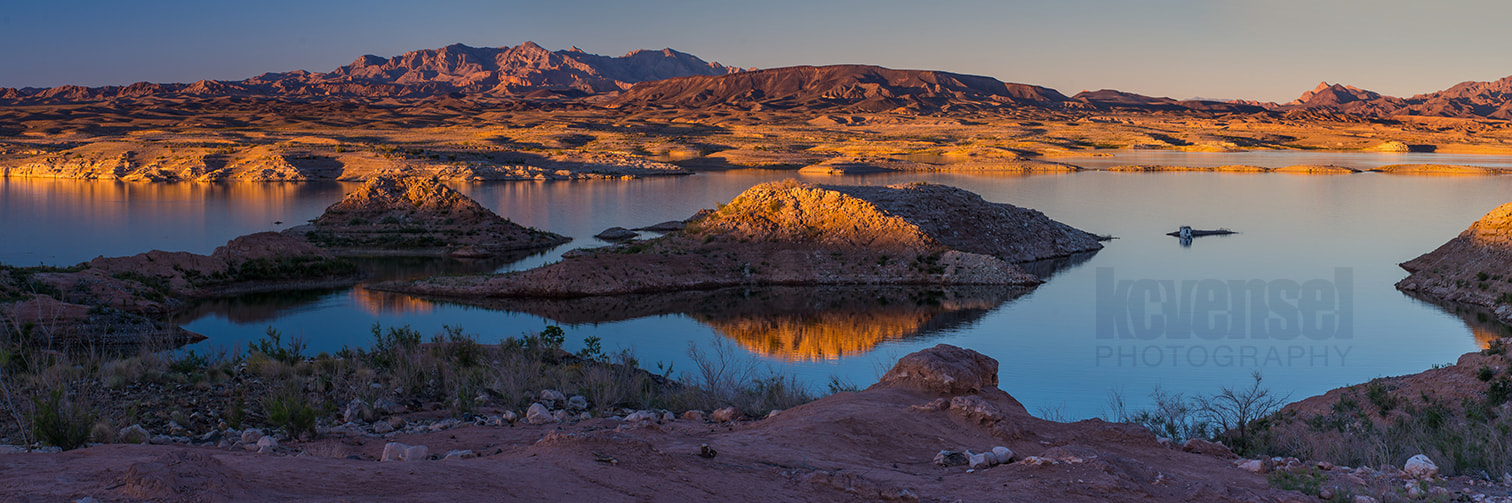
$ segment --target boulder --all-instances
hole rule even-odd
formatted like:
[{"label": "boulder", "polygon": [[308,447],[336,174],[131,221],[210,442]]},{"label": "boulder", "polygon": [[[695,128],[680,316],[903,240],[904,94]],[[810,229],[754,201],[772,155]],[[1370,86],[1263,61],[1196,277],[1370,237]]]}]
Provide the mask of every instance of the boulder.
[{"label": "boulder", "polygon": [[148,443],[152,436],[148,431],[139,424],[134,424],[120,430],[117,438],[124,443],[141,444]]},{"label": "boulder", "polygon": [[1417,454],[1408,459],[1404,465],[1403,470],[1407,475],[1417,479],[1431,479],[1438,475],[1438,468],[1434,462],[1424,454]]},{"label": "boulder", "polygon": [[257,448],[257,452],[261,454],[270,454],[276,451],[280,443],[273,436],[264,436],[256,442]]},{"label": "boulder", "polygon": [[942,450],[934,457],[934,464],[941,466],[948,467],[965,465],[969,462],[969,458],[967,454],[958,451]]},{"label": "boulder", "polygon": [[531,404],[525,415],[526,421],[530,424],[535,425],[560,422],[556,417],[554,417],[549,409],[543,405],[537,402]]},{"label": "boulder", "polygon": [[998,382],[998,361],[975,351],[945,344],[941,344],[904,356],[872,388],[904,387],[932,393],[947,395],[962,395],[979,392],[985,389],[996,389]]},{"label": "boulder", "polygon": [[731,422],[743,417],[743,413],[737,408],[732,406],[715,410],[710,416],[713,421],[718,422]]},{"label": "boulder", "polygon": [[428,454],[428,448],[423,445],[415,445],[413,446],[396,442],[390,442],[385,445],[381,461],[417,461],[424,460]]},{"label": "boulder", "polygon": [[470,459],[478,457],[472,450],[461,449],[463,450],[449,450],[442,459]]},{"label": "boulder", "polygon": [[567,397],[559,391],[550,389],[539,391],[539,396],[540,402],[550,408],[560,408],[566,403]]},{"label": "boulder", "polygon": [[1213,442],[1198,438],[1192,438],[1182,444],[1182,450],[1198,454],[1218,457],[1224,459],[1234,459],[1238,457],[1231,450],[1221,443]]},{"label": "boulder", "polygon": [[702,411],[698,410],[689,410],[684,412],[681,416],[683,420],[694,421],[705,421],[705,415]]},{"label": "boulder", "polygon": [[567,400],[567,406],[568,410],[576,412],[587,410],[588,406],[588,403],[586,398],[580,395],[574,395]]}]

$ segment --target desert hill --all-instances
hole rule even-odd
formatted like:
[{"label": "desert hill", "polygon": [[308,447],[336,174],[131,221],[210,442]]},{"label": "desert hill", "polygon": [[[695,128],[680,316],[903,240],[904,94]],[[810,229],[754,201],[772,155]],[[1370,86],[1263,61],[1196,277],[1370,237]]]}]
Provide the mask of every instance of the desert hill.
[{"label": "desert hill", "polygon": [[143,82],[126,86],[87,87],[68,85],[51,88],[0,89],[0,99],[21,103],[49,103],[86,102],[152,96],[216,97],[221,96],[270,96],[316,100],[336,98],[424,97],[457,94],[484,94],[494,96],[568,97],[622,90],[637,82],[690,75],[723,75],[740,69],[703,61],[695,56],[668,49],[658,51],[638,50],[616,58],[592,54],[574,48],[552,52],[531,42],[512,47],[470,47],[459,43],[436,49],[419,50],[388,58],[365,54],[350,64],[325,73],[302,71],[264,74],[241,81],[200,81],[189,84],[159,84]]},{"label": "desert hill", "polygon": [[1053,105],[1065,101],[1067,97],[1052,89],[1031,85],[1004,83],[993,78],[923,70],[899,70],[867,65],[833,65],[829,66],[800,66],[743,72],[719,76],[691,76],[637,84],[607,105],[616,108],[668,107],[674,108],[761,109],[792,109],[796,108],[874,112],[898,109],[935,110],[948,105],[957,108],[992,108],[1007,105]]}]

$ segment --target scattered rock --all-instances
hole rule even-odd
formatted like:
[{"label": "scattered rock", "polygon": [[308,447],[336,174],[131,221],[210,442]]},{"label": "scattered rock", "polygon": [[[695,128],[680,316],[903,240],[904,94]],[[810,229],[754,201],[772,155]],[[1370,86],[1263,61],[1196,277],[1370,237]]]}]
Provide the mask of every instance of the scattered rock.
[{"label": "scattered rock", "polygon": [[969,456],[965,453],[957,451],[945,450],[941,450],[934,458],[934,463],[940,466],[949,467],[965,465],[969,463]]},{"label": "scattered rock", "polygon": [[575,395],[567,400],[567,409],[574,412],[584,411],[588,409],[588,403],[586,398],[580,395]]},{"label": "scattered rock", "polygon": [[681,416],[683,420],[694,421],[705,421],[705,415],[702,411],[698,410],[689,410],[684,412]]},{"label": "scattered rock", "polygon": [[731,406],[715,410],[710,416],[713,421],[718,422],[731,422],[739,419],[743,417],[743,413],[736,407]]},{"label": "scattered rock", "polygon": [[472,459],[477,457],[476,453],[470,450],[463,449],[459,450],[449,450],[442,459]]},{"label": "scattered rock", "polygon": [[1221,443],[1213,442],[1198,438],[1192,438],[1183,443],[1182,450],[1186,452],[1190,452],[1198,454],[1218,457],[1224,459],[1234,459],[1238,457],[1227,447]]},{"label": "scattered rock", "polygon": [[550,408],[560,408],[566,403],[567,397],[559,391],[551,389],[547,389],[539,392],[539,401]]},{"label": "scattered rock", "polygon": [[0,445],[0,455],[9,454],[18,454],[27,452],[28,451],[24,448],[12,445]]},{"label": "scattered rock", "polygon": [[1408,459],[1404,465],[1403,470],[1407,475],[1417,479],[1431,479],[1438,475],[1438,468],[1432,460],[1423,454],[1417,454]]},{"label": "scattered rock", "polygon": [[371,420],[373,412],[372,409],[366,402],[359,398],[354,398],[348,403],[343,412],[342,417],[345,422],[354,422]]},{"label": "scattered rock", "polygon": [[1012,451],[1005,447],[998,446],[993,448],[991,452],[977,453],[967,453],[971,469],[982,469],[1010,462],[1012,461],[1013,455]]},{"label": "scattered rock", "polygon": [[423,445],[416,445],[412,446],[396,442],[390,442],[385,445],[381,461],[417,461],[424,460],[428,454],[428,448]]},{"label": "scattered rock", "polygon": [[775,417],[781,414],[784,411],[779,409],[774,409],[768,413],[765,417],[765,419],[770,419]]},{"label": "scattered rock", "polygon": [[698,455],[705,458],[713,458],[717,456],[717,451],[706,443],[700,445],[700,451]]},{"label": "scattered rock", "polygon": [[1256,459],[1248,460],[1243,462],[1238,465],[1239,468],[1253,473],[1261,474],[1268,473],[1267,464],[1264,460]]},{"label": "scattered rock", "polygon": [[1380,503],[1377,499],[1373,497],[1365,495],[1355,495],[1353,499],[1353,503]]},{"label": "scattered rock", "polygon": [[140,444],[149,442],[151,438],[151,434],[139,424],[134,424],[124,428],[118,433],[118,439],[124,443]]},{"label": "scattered rock", "polygon": [[501,419],[506,422],[512,424],[519,420],[519,415],[515,412],[511,410],[507,410],[501,415]]},{"label": "scattered rock", "polygon": [[383,434],[387,434],[396,430],[389,422],[385,421],[378,421],[373,424],[373,429],[374,433],[382,435]]},{"label": "scattered rock", "polygon": [[621,227],[611,227],[595,235],[596,238],[607,241],[619,241],[632,239],[638,236],[637,232]]},{"label": "scattered rock", "polygon": [[256,442],[257,448],[257,452],[261,454],[270,454],[275,452],[279,445],[279,442],[273,436],[263,436]]},{"label": "scattered rock", "polygon": [[400,414],[408,412],[408,407],[386,399],[380,399],[375,401],[372,405],[373,410],[385,416]]},{"label": "scattered rock", "polygon": [[547,407],[537,402],[532,404],[526,412],[526,421],[530,424],[534,425],[561,422],[553,416]]},{"label": "scattered rock", "polygon": [[253,428],[249,428],[242,431],[241,438],[242,443],[247,444],[256,444],[265,434],[262,429]]},{"label": "scattered rock", "polygon": [[649,410],[638,410],[624,417],[624,422],[659,422],[662,417],[660,413]]}]

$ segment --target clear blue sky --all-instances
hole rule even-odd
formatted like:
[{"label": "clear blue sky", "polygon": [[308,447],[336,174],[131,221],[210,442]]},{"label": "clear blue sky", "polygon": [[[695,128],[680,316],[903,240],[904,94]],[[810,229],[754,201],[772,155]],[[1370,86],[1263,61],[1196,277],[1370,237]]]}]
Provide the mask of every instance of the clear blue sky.
[{"label": "clear blue sky", "polygon": [[188,83],[199,79],[238,80],[269,71],[329,71],[367,53],[384,56],[460,42],[472,46],[512,46],[530,40],[554,51],[575,45],[591,53],[619,55],[630,50],[672,48],[729,65],[763,68],[804,64],[866,63],[898,68],[947,70],[1048,86],[1069,94],[1085,89],[1110,88],[1156,96],[1290,100],[1324,80],[1402,96],[1438,90],[1466,80],[1495,80],[1512,74],[1512,31],[1504,26],[1512,16],[1512,2],[1485,0],[1118,0],[942,1],[703,0],[699,1],[490,1],[440,0],[420,2],[338,0],[178,1],[8,0],[0,14],[0,87],[128,84],[139,81]]}]

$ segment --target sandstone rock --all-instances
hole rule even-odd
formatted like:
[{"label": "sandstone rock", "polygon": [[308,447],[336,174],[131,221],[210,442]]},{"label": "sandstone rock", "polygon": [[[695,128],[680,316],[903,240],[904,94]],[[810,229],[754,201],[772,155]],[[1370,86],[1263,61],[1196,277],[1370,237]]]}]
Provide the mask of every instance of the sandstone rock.
[{"label": "sandstone rock", "polygon": [[624,422],[652,422],[660,419],[660,414],[649,410],[638,410],[624,417]]},{"label": "sandstone rock", "polygon": [[705,415],[702,411],[698,410],[689,410],[684,412],[681,416],[683,420],[694,421],[705,421]]},{"label": "sandstone rock", "polygon": [[472,450],[449,450],[442,459],[472,459],[478,457]]},{"label": "sandstone rock", "polygon": [[998,387],[998,362],[975,351],[945,344],[941,344],[905,356],[872,387],[906,387],[928,392],[950,395],[962,395]]},{"label": "sandstone rock", "polygon": [[556,410],[551,413],[553,418],[558,422],[567,422],[572,417],[566,410]]},{"label": "sandstone rock", "polygon": [[1403,487],[1405,493],[1409,498],[1414,500],[1423,498],[1426,494],[1417,482],[1406,482]]},{"label": "sandstone rock", "polygon": [[1238,465],[1239,468],[1253,473],[1263,474],[1268,472],[1266,464],[1263,460],[1255,459],[1245,461]]},{"label": "sandstone rock", "polygon": [[632,239],[638,236],[637,232],[621,227],[611,227],[595,235],[596,238],[607,241],[618,241]]},{"label": "sandstone rock", "polygon": [[1436,477],[1439,470],[1435,463],[1425,455],[1417,454],[1408,459],[1404,465],[1403,470],[1407,475],[1417,479],[1430,479]]},{"label": "sandstone rock", "polygon": [[149,442],[151,438],[151,434],[139,424],[135,424],[124,428],[119,432],[117,438],[124,443],[141,444]]},{"label": "sandstone rock", "polygon": [[713,421],[718,422],[731,422],[739,419],[743,417],[743,413],[736,407],[731,406],[715,410],[710,416]]},{"label": "sandstone rock", "polygon": [[532,403],[526,413],[525,418],[529,424],[535,425],[560,422],[557,418],[555,418],[545,406],[539,403]]},{"label": "sandstone rock", "polygon": [[949,410],[983,426],[995,424],[1003,419],[1003,412],[996,406],[977,395],[952,397]]},{"label": "sandstone rock", "polygon": [[779,409],[773,409],[767,414],[764,419],[770,419],[776,417],[784,411]]},{"label": "sandstone rock", "polygon": [[388,421],[376,421],[372,426],[374,433],[382,435],[395,431],[395,428]]},{"label": "sandstone rock", "polygon": [[1012,451],[1005,447],[998,446],[993,448],[991,451],[982,453],[967,453],[970,466],[971,469],[983,469],[1002,464],[1011,462],[1013,457]]},{"label": "sandstone rock", "polygon": [[1183,443],[1182,451],[1217,457],[1224,459],[1234,459],[1238,457],[1226,446],[1221,443],[1213,442],[1198,438],[1192,438]]},{"label": "sandstone rock", "polygon": [[404,413],[409,411],[407,407],[391,400],[385,399],[378,399],[372,403],[372,410],[385,416]]},{"label": "sandstone rock", "polygon": [[380,461],[417,461],[424,460],[428,454],[428,448],[423,445],[415,445],[413,446],[396,442],[390,442],[385,445]]},{"label": "sandstone rock", "polygon": [[512,424],[519,420],[519,415],[515,411],[511,410],[507,410],[501,415],[501,419],[506,422]]}]

